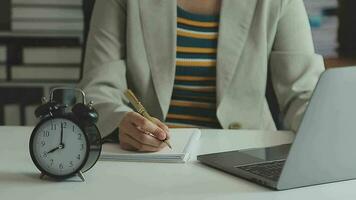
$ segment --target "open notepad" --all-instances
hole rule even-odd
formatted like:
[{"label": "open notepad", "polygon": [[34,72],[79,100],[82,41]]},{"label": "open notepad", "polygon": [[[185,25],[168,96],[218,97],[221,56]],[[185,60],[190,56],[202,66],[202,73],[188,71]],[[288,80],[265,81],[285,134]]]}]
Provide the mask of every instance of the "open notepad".
[{"label": "open notepad", "polygon": [[174,163],[185,162],[188,160],[193,149],[196,145],[200,137],[201,133],[199,129],[170,129],[170,144],[172,145],[172,149],[166,148],[158,152],[148,153],[144,153],[128,151],[121,149],[118,144],[104,144],[100,158],[100,160],[121,161],[151,162],[161,162]]}]

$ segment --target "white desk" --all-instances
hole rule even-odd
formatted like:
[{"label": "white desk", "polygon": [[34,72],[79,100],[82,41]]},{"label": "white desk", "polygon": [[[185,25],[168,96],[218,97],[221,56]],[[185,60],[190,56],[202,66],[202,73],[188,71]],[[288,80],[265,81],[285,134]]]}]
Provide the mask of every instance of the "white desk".
[{"label": "white desk", "polygon": [[[37,200],[94,199],[152,199],[156,200],[163,199],[235,199],[285,200],[318,199],[356,199],[356,181],[351,181],[327,184],[279,192],[273,191],[241,179],[207,167],[199,163],[194,155],[191,161],[185,164],[132,163],[119,162],[99,161],[94,168],[85,174],[87,181],[83,183],[74,181],[58,182],[40,180],[38,171],[32,162],[28,150],[28,142],[32,127],[0,127],[0,200],[26,199]],[[196,154],[210,153],[238,149],[267,146],[292,142],[293,134],[289,132],[267,133],[256,131],[203,131],[199,146]]]}]

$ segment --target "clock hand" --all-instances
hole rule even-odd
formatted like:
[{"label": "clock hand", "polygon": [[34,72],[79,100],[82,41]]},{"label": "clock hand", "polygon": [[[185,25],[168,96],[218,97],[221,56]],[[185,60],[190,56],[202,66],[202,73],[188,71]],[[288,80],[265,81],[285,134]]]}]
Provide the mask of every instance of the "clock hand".
[{"label": "clock hand", "polygon": [[59,146],[47,152],[48,154],[52,153],[57,150],[61,148]]},{"label": "clock hand", "polygon": [[61,133],[60,138],[60,146],[63,146],[63,123],[61,123],[61,130],[60,135]]},{"label": "clock hand", "polygon": [[63,149],[64,148],[64,144],[60,144],[59,146],[47,152],[49,154],[54,152],[59,149]]}]

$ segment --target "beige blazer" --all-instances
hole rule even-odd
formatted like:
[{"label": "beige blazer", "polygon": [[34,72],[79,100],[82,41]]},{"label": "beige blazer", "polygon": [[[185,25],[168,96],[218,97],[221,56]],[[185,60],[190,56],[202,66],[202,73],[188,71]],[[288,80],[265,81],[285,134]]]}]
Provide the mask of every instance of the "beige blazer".
[{"label": "beige blazer", "polygon": [[[221,10],[217,60],[217,117],[223,128],[228,128],[232,125],[237,125],[244,129],[253,129],[276,130],[265,96],[267,72],[270,68],[273,84],[286,128],[296,130],[311,94],[324,67],[323,60],[321,56],[315,54],[306,13],[302,0],[223,0]],[[167,114],[171,98],[175,73],[176,43],[176,0],[97,0],[93,13],[87,47],[83,81],[79,84],[85,91],[99,113],[98,127],[104,137],[117,128],[125,112],[131,111],[123,97],[122,92],[127,88],[132,89],[150,113],[163,121]]]}]

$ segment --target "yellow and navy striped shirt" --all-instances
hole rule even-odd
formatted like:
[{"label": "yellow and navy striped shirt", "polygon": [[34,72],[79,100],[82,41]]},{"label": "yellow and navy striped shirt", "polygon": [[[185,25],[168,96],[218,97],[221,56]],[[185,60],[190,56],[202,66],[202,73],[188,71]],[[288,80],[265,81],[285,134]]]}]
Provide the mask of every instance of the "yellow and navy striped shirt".
[{"label": "yellow and navy striped shirt", "polygon": [[199,15],[188,12],[178,7],[177,10],[177,39],[176,62],[176,72],[172,97],[166,121],[167,125],[172,128],[189,127],[212,128],[221,128],[216,116],[216,58],[219,21],[219,15],[213,16]]}]

